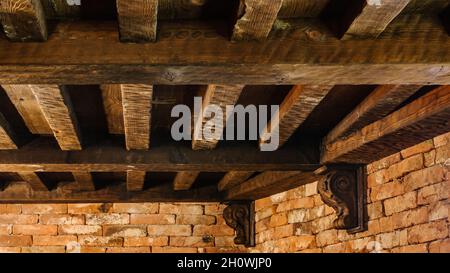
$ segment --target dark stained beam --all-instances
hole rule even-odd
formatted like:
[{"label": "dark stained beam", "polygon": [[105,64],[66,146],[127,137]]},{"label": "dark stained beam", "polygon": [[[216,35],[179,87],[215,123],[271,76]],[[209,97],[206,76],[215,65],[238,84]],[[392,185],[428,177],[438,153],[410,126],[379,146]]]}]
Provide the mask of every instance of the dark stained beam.
[{"label": "dark stained beam", "polygon": [[[378,39],[340,41],[330,34],[328,29],[315,20],[296,20],[288,21],[290,28],[276,32],[266,40],[258,42],[253,41],[232,43],[218,33],[215,27],[205,22],[166,22],[160,26],[158,43],[138,44],[120,43],[117,38],[117,25],[109,22],[62,22],[57,25],[51,39],[45,43],[16,44],[0,38],[0,83],[49,84],[86,84],[137,83],[170,84],[308,84],[316,85],[359,84],[448,84],[450,80],[450,38],[437,17],[414,18],[408,16],[396,18]],[[80,50],[80,48],[101,48],[102,50]],[[184,36],[176,33],[189,34]]]},{"label": "dark stained beam", "polygon": [[323,10],[330,1],[331,0],[283,0],[282,6],[278,14],[278,18],[297,18],[302,17],[309,18],[318,17]]},{"label": "dark stained beam", "polygon": [[127,171],[127,180],[126,182],[128,191],[139,191],[143,190],[145,180],[146,172],[144,171]]},{"label": "dark stained beam", "polygon": [[182,171],[184,172],[178,172],[173,182],[173,187],[175,191],[185,190],[189,190],[195,182],[195,181],[200,173],[201,172],[195,171],[188,172]]},{"label": "dark stained beam", "polygon": [[378,87],[367,97],[350,113],[329,133],[324,141],[329,143],[341,137],[345,137],[367,125],[380,119],[387,115],[397,108],[400,104],[415,93],[422,86],[408,85],[384,85]]},{"label": "dark stained beam", "polygon": [[41,0],[0,0],[0,20],[3,26],[3,30],[8,38],[13,41],[43,41],[47,40],[47,28],[44,10],[41,3]]},{"label": "dark stained beam", "polygon": [[158,0],[117,0],[117,9],[120,28],[120,39],[124,42],[147,42],[156,40],[157,28]]},{"label": "dark stained beam", "polygon": [[222,191],[233,187],[236,186],[245,181],[254,174],[254,172],[238,171],[231,171],[226,173],[224,177],[219,181],[218,186],[219,191]]},{"label": "dark stained beam", "polygon": [[37,138],[18,150],[0,151],[0,172],[17,172],[21,171],[38,172],[123,172],[130,170],[137,171],[158,172],[198,171],[215,172],[240,171],[295,170],[309,171],[317,169],[319,161],[319,146],[315,140],[306,141],[290,147],[286,146],[274,152],[261,152],[251,144],[229,145],[222,145],[214,150],[194,151],[189,147],[176,143],[154,146],[151,151],[137,150],[127,151],[121,142],[104,142],[89,146],[80,151],[62,151],[53,140],[46,138]]},{"label": "dark stained beam", "polygon": [[346,138],[329,143],[325,143],[322,149],[321,162],[325,164],[342,162],[347,163],[359,163],[366,164],[372,162],[433,137],[446,132],[450,131],[450,86],[441,86],[405,106],[382,119],[371,124],[355,132]]},{"label": "dark stained beam", "polygon": [[93,178],[91,173],[89,172],[73,172],[72,174],[79,187],[80,190],[83,191],[95,191],[95,186]]}]

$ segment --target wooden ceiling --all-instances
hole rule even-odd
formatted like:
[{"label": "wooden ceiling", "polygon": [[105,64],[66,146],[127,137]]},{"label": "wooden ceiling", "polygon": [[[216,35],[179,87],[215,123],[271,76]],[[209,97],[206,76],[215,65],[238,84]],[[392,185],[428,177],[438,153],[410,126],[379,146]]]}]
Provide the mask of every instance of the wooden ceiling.
[{"label": "wooden ceiling", "polygon": [[[313,171],[323,165],[340,163],[351,164],[366,164],[437,135],[450,131],[450,73],[449,0],[347,0],[241,0],[121,0],[81,1],[81,6],[69,6],[65,0],[0,0],[0,17],[3,28],[0,47],[0,202],[206,201],[253,200],[315,181],[317,177]],[[175,119],[170,114],[173,105],[185,104],[192,108],[194,96],[202,96],[209,104],[280,105],[280,149],[273,152],[260,152],[257,141],[174,141],[170,136],[170,129]],[[198,125],[207,122],[200,117]]]}]

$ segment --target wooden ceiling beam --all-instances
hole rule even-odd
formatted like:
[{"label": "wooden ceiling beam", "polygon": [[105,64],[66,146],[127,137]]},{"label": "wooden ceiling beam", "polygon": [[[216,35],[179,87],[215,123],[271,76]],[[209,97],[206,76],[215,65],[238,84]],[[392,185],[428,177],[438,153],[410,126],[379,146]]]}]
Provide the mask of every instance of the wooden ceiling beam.
[{"label": "wooden ceiling beam", "polygon": [[367,164],[436,136],[443,133],[450,131],[450,86],[446,85],[435,89],[382,119],[375,122],[355,132],[346,138],[329,143],[325,143],[322,149],[321,162],[324,164],[344,162],[344,163]]},{"label": "wooden ceiling beam", "polygon": [[148,150],[150,145],[151,121],[151,114],[152,102],[153,86],[141,84],[121,84],[121,93],[123,108],[124,130],[125,131],[126,147],[129,150]]},{"label": "wooden ceiling beam", "polygon": [[7,120],[1,112],[0,114],[0,150],[6,150],[17,149],[18,147],[18,143],[17,137],[8,121]]},{"label": "wooden ceiling beam", "polygon": [[329,143],[341,137],[346,137],[357,130],[384,117],[393,111],[403,102],[419,90],[421,86],[413,85],[383,85],[378,87],[367,97],[350,113],[337,125],[330,131],[325,139],[325,143]]},{"label": "wooden ceiling beam", "polygon": [[253,172],[239,171],[231,171],[226,173],[224,177],[219,181],[218,186],[218,190],[221,191],[226,190],[238,185],[243,182],[247,180],[249,178],[255,173]]},{"label": "wooden ceiling beam", "polygon": [[245,40],[261,40],[267,38],[281,8],[283,0],[240,0],[237,12],[237,20],[234,26],[232,36],[232,40],[236,41]]},{"label": "wooden ceiling beam", "polygon": [[[276,37],[257,42],[250,41],[235,43],[228,42],[214,27],[204,22],[166,22],[160,26],[160,38],[157,43],[137,44],[120,43],[117,38],[117,26],[110,22],[62,22],[56,25],[51,39],[45,43],[13,43],[0,38],[0,84],[88,84],[137,83],[168,84],[288,84],[318,85],[354,84],[448,84],[450,80],[450,38],[437,17],[406,17],[397,18],[378,39],[339,41],[320,22],[313,20],[290,20],[288,29],[275,33]],[[102,48],[101,52],[94,50],[82,50],[86,48]],[[311,35],[305,34],[305,28],[310,30]],[[175,33],[186,33],[190,35],[180,36]]]},{"label": "wooden ceiling beam", "polygon": [[147,42],[156,40],[157,30],[158,0],[117,0],[117,9],[120,28],[120,39],[124,42]]},{"label": "wooden ceiling beam", "polygon": [[3,30],[8,38],[13,41],[43,41],[47,40],[47,25],[43,7],[40,0],[0,0],[0,20],[3,26]]},{"label": "wooden ceiling beam", "polygon": [[31,85],[31,88],[46,119],[52,131],[62,150],[82,150],[81,141],[81,134],[78,127],[78,122],[76,118],[70,97],[67,91],[64,87],[60,87],[56,85]]},{"label": "wooden ceiling beam", "polygon": [[127,171],[127,176],[126,180],[127,188],[128,191],[142,191],[144,187],[145,178],[146,176],[146,172],[144,171]]},{"label": "wooden ceiling beam", "polygon": [[72,174],[79,187],[80,190],[83,191],[95,191],[95,186],[93,178],[91,173],[89,172],[72,172]]},{"label": "wooden ceiling beam", "polygon": [[18,175],[25,181],[29,184],[34,191],[47,191],[49,190],[45,183],[43,181],[38,175],[37,173],[33,172],[18,172]]},{"label": "wooden ceiling beam", "polygon": [[189,190],[195,182],[200,173],[201,172],[196,171],[192,171],[188,172],[184,171],[182,172],[178,172],[173,182],[173,187],[175,191],[185,190]]},{"label": "wooden ceiling beam", "polygon": [[100,85],[102,95],[103,103],[105,114],[107,120],[108,130],[110,134],[124,134],[124,125],[123,110],[121,90],[121,84],[110,84],[108,85]]}]

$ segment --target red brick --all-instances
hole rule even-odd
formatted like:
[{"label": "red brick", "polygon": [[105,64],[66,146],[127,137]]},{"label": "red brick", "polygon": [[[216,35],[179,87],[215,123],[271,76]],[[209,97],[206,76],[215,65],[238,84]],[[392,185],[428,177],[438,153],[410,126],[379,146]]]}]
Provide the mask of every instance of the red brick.
[{"label": "red brick", "polygon": [[152,247],[152,253],[197,253],[197,248],[191,247]]},{"label": "red brick", "polygon": [[400,162],[390,166],[387,171],[387,178],[390,180],[401,177],[406,174],[410,172],[422,169],[424,165],[423,154],[419,154],[405,159]]},{"label": "red brick", "polygon": [[150,247],[108,247],[106,251],[106,253],[151,253]]},{"label": "red brick", "polygon": [[398,182],[399,181],[393,181],[395,182],[391,182],[387,183],[371,188],[371,192],[370,196],[372,201],[373,202],[393,197],[403,194],[404,190],[403,185]]},{"label": "red brick", "polygon": [[39,223],[42,224],[47,225],[51,224],[64,225],[81,225],[85,224],[85,220],[84,215],[77,215],[59,214],[55,215],[49,214],[39,215]]},{"label": "red brick", "polygon": [[170,246],[181,247],[203,247],[214,246],[214,238],[212,237],[198,236],[189,236],[185,237],[177,236],[174,236],[170,237]]},{"label": "red brick", "polygon": [[[200,236],[204,235],[221,236],[234,235],[234,230],[228,226],[224,225],[221,226],[217,225],[212,226],[200,225],[195,225],[193,231],[193,235],[200,235]],[[173,234],[176,235],[178,234]]]},{"label": "red brick", "polygon": [[408,243],[413,244],[418,243],[422,243],[432,241],[438,239],[446,238],[448,235],[448,226],[446,221],[437,221],[415,226],[408,229]]},{"label": "red brick", "polygon": [[161,203],[159,213],[164,214],[178,214],[176,215],[183,214],[203,214],[204,210],[202,205],[190,204],[173,204]]},{"label": "red brick", "polygon": [[113,246],[119,247],[123,246],[123,243],[124,239],[120,237],[110,237],[98,236],[80,235],[82,236],[78,236],[78,242],[83,246],[91,246],[110,247],[108,246],[115,247]]},{"label": "red brick", "polygon": [[154,214],[158,213],[159,207],[159,203],[115,203],[117,204],[113,204],[113,209],[111,210],[115,213],[123,213],[142,214]]},{"label": "red brick", "polygon": [[56,235],[57,233],[57,226],[55,225],[15,225],[13,228],[13,234],[20,235]]},{"label": "red brick", "polygon": [[22,214],[63,214],[67,213],[68,209],[67,208],[67,204],[26,204],[22,205]]},{"label": "red brick", "polygon": [[190,225],[149,225],[147,228],[148,235],[151,236],[159,236],[163,235],[170,236],[190,236],[192,233],[192,229]]},{"label": "red brick", "polygon": [[130,216],[127,214],[115,214],[111,213],[107,214],[106,213],[103,213],[99,214],[87,214],[85,215],[86,219],[86,224],[89,225],[93,225],[114,224],[123,224],[121,225],[129,224],[129,220]]},{"label": "red brick", "polygon": [[162,225],[175,224],[175,215],[165,214],[131,214],[130,219],[130,223],[133,224],[145,224]]},{"label": "red brick", "polygon": [[23,247],[22,249],[22,253],[65,253],[65,247],[63,246],[33,246],[31,247]]},{"label": "red brick", "polygon": [[0,235],[0,247],[13,247],[26,246],[30,246],[32,243],[32,237],[27,235]]},{"label": "red brick", "polygon": [[146,226],[130,225],[105,225],[107,226],[103,226],[103,236],[112,237],[145,237],[147,234]]},{"label": "red brick", "polygon": [[38,222],[38,215],[25,215],[7,214],[2,214],[4,215],[0,215],[0,224],[34,224]]},{"label": "red brick", "polygon": [[68,213],[71,214],[86,214],[103,213],[107,213],[111,212],[112,208],[112,204],[108,203],[87,203],[85,204],[68,204]]},{"label": "red brick", "polygon": [[401,154],[403,158],[407,158],[414,155],[427,152],[433,149],[434,147],[433,140],[428,140],[408,148],[401,151]]},{"label": "red brick", "polygon": [[61,235],[59,236],[33,236],[33,245],[38,246],[64,246],[71,242],[77,242],[77,236],[71,235]]},{"label": "red brick", "polygon": [[62,225],[58,227],[58,233],[61,234],[78,234],[87,235],[85,234],[94,235],[102,235],[102,227],[98,225],[89,225],[91,226],[83,225]]},{"label": "red brick", "polygon": [[176,218],[176,223],[179,224],[183,224],[202,225],[212,225],[216,223],[216,217],[208,215],[194,215],[187,214],[183,215],[178,215]]},{"label": "red brick", "polygon": [[392,198],[384,200],[384,211],[387,216],[406,210],[415,208],[417,205],[417,193],[415,192],[408,192],[406,194]]},{"label": "red brick", "polygon": [[440,165],[436,165],[431,167],[418,171],[411,173],[405,177],[403,182],[404,188],[406,192],[415,190],[422,187],[432,184],[438,183],[444,180],[444,174],[445,168]]},{"label": "red brick", "polygon": [[151,246],[155,247],[158,246],[167,246],[169,241],[169,237],[165,236],[159,236],[157,237],[125,237],[124,240],[124,246],[127,247],[132,247]]}]

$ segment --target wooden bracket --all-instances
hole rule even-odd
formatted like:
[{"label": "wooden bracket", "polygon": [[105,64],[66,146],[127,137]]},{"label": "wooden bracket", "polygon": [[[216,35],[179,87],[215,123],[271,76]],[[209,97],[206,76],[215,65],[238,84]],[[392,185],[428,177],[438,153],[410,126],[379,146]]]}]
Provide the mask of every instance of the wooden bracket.
[{"label": "wooden bracket", "polygon": [[233,201],[227,203],[228,205],[225,209],[223,213],[224,218],[227,225],[231,227],[235,230],[236,234],[234,241],[235,244],[244,245],[247,247],[255,247],[255,216],[254,201]]},{"label": "wooden bracket", "polygon": [[315,173],[322,176],[318,184],[318,191],[324,203],[334,208],[337,214],[337,218],[333,224],[334,228],[339,229],[346,229],[348,233],[355,233],[363,231],[367,229],[366,212],[366,177],[365,168],[360,165],[331,165],[319,169]]}]

